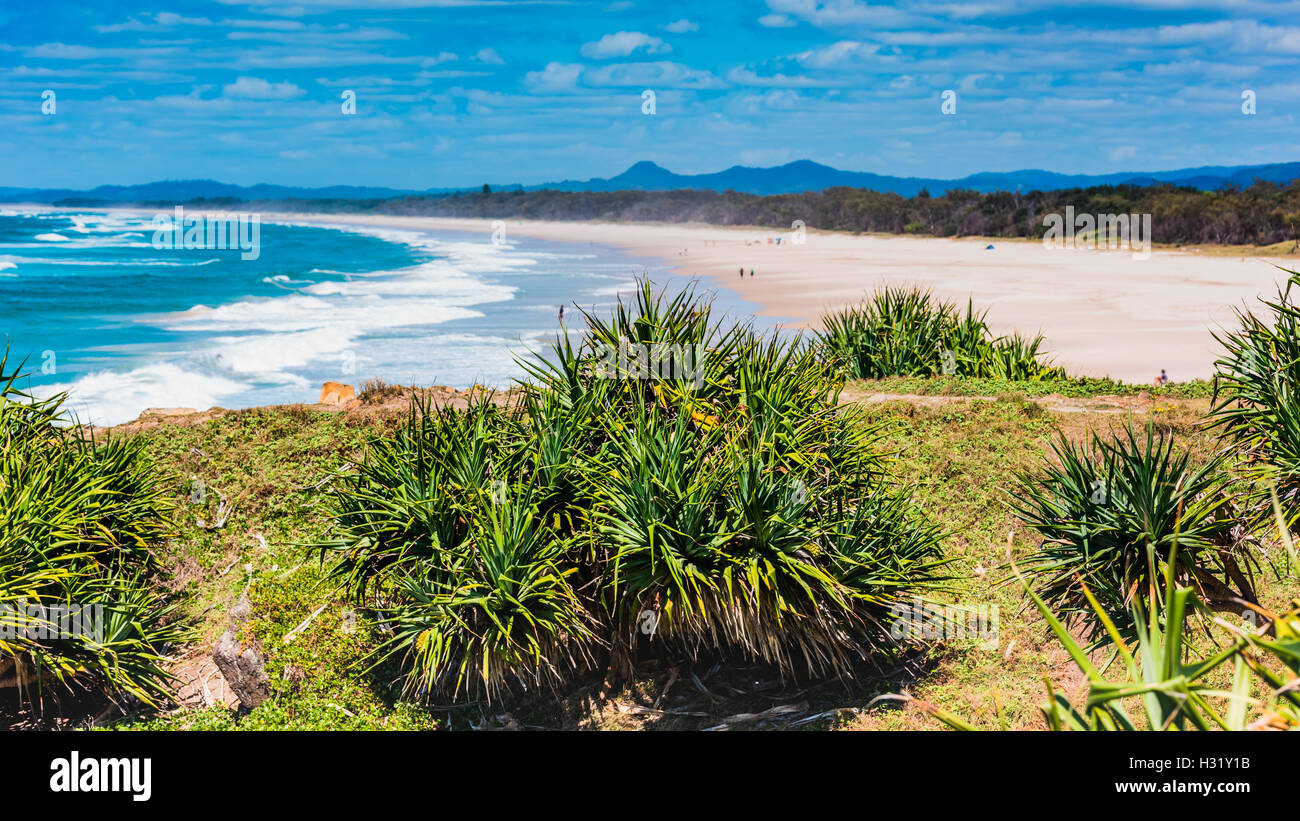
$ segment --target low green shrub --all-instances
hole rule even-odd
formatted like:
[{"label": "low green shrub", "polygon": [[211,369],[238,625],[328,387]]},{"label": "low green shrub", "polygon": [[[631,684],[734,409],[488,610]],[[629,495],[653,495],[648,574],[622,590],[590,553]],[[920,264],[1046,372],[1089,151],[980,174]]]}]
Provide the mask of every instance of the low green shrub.
[{"label": "low green shrub", "polygon": [[28,702],[56,684],[80,692],[96,691],[118,700],[128,695],[155,706],[168,694],[165,649],[187,635],[175,612],[175,600],[160,590],[161,571],[153,550],[171,531],[167,496],[138,442],[121,438],[93,439],[82,427],[71,425],[62,410],[63,395],[40,400],[18,389],[19,374],[8,370],[7,355],[0,360],[0,682],[8,678]]},{"label": "low green shrub", "polygon": [[1300,274],[1290,271],[1291,277],[1272,300],[1261,300],[1263,307],[1259,314],[1238,308],[1239,330],[1215,334],[1225,351],[1216,362],[1217,378],[1209,424],[1236,453],[1253,490],[1249,496],[1251,519],[1258,524],[1269,521],[1273,511],[1268,489],[1275,487],[1287,527],[1293,529],[1300,518],[1300,307],[1294,302],[1293,289],[1300,285]]},{"label": "low green shrub", "polygon": [[873,379],[895,376],[950,376],[1019,381],[1055,380],[1065,378],[1064,370],[1041,361],[1044,337],[992,336],[985,319],[987,311],[976,314],[970,302],[964,314],[952,303],[941,300],[919,287],[880,286],[862,304],[826,314],[819,338],[822,348],[850,378]]},{"label": "low green shrub", "polygon": [[565,335],[544,358],[524,361],[530,375],[507,408],[484,400],[463,411],[414,405],[403,429],[372,442],[355,472],[333,485],[325,503],[335,524],[331,540],[318,546],[343,586],[393,631],[382,653],[405,660],[408,692],[422,697],[487,694],[545,686],[607,665],[616,672],[630,668],[642,651],[713,655],[774,663],[783,671],[852,675],[854,664],[892,645],[884,620],[894,604],[942,583],[941,531],[921,517],[889,475],[877,432],[837,399],[843,380],[812,344],[756,335],[749,326],[713,322],[710,305],[689,290],[668,298],[643,279],[632,304],[620,304],[609,318],[586,315],[588,328],[576,345]]},{"label": "low green shrub", "polygon": [[[1062,436],[1052,447],[1056,458],[1037,471],[1019,474],[1020,491],[1012,502],[1018,516],[1043,538],[1039,549],[1024,565],[1035,580],[1036,592],[1065,619],[1082,618],[1095,638],[1102,627],[1084,587],[1090,588],[1107,617],[1128,631],[1135,628],[1130,616],[1133,605],[1161,595],[1166,562],[1174,562],[1177,582],[1194,588],[1208,604],[1240,610],[1233,602],[1237,598],[1254,601],[1254,558],[1239,542],[1236,513],[1221,455],[1198,468],[1192,465],[1189,453],[1175,450],[1171,437],[1149,424],[1141,434],[1130,425],[1111,439],[1092,433],[1086,443],[1076,445]],[[1154,563],[1147,562],[1148,549],[1155,555]]]}]

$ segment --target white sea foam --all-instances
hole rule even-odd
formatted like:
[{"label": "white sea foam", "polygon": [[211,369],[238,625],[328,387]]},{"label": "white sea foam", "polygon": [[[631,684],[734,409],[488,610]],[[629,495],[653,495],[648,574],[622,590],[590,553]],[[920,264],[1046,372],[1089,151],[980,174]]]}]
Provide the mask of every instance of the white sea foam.
[{"label": "white sea foam", "polygon": [[[209,349],[219,366],[234,374],[255,376],[261,380],[298,384],[303,378],[294,372],[305,368],[362,366],[371,358],[366,349],[382,345],[384,362],[393,358],[392,329],[421,327],[483,316],[472,306],[513,299],[515,287],[487,283],[471,274],[470,270],[494,271],[528,262],[504,260],[500,248],[443,242],[416,232],[379,230],[359,232],[443,254],[443,258],[400,269],[347,275],[349,279],[314,282],[278,275],[262,280],[289,292],[278,297],[246,299],[215,306],[196,305],[185,311],[146,320],[172,331],[223,334],[210,340]],[[387,338],[369,344],[363,340],[378,332]],[[427,356],[429,341],[422,333],[418,341]]]},{"label": "white sea foam", "polygon": [[313,284],[313,280],[296,280],[286,275],[277,275],[269,277],[265,277],[260,281],[288,290],[297,290],[301,286]]},{"label": "white sea foam", "polygon": [[[2,259],[15,263],[32,263],[46,265],[57,265],[83,267],[190,267],[202,266],[220,262],[217,258],[198,261],[188,261],[149,259],[93,260],[61,258],[12,256],[6,255]],[[8,244],[6,248],[39,247],[19,244]]]},{"label": "white sea foam", "polygon": [[342,326],[334,328],[323,328],[291,333],[260,334],[234,337],[216,337],[212,341],[216,364],[237,374],[255,376],[260,380],[303,386],[310,384],[301,376],[291,373],[291,369],[314,363],[340,360],[343,353],[349,350],[360,331],[356,326]]},{"label": "white sea foam", "polygon": [[124,234],[101,238],[89,237],[70,238],[56,233],[45,233],[36,235],[32,239],[43,241],[32,243],[7,243],[6,248],[45,248],[49,247],[48,243],[57,243],[60,247],[78,249],[101,248],[152,248],[152,243],[130,238],[143,236],[138,234]]},{"label": "white sea foam", "polygon": [[373,362],[358,358],[356,373],[379,377],[391,383],[424,385],[443,384],[466,387],[475,383],[505,389],[519,375],[514,356],[519,340],[486,334],[445,333],[422,336],[402,336],[382,339],[382,357]]},{"label": "white sea foam", "polygon": [[35,390],[38,395],[45,396],[62,391],[69,392],[67,408],[82,421],[102,425],[113,425],[132,420],[144,409],[150,407],[190,407],[201,410],[220,404],[223,399],[237,395],[247,389],[247,384],[219,376],[206,375],[169,362],[143,366],[126,372],[104,371],[89,374],[70,384],[47,385]]},{"label": "white sea foam", "polygon": [[[95,372],[63,387],[72,391],[72,407],[99,424],[113,424],[133,418],[145,407],[261,404],[306,399],[323,379],[359,380],[372,375],[402,383],[467,385],[475,382],[504,387],[520,372],[514,354],[547,348],[557,329],[537,331],[549,324],[530,309],[506,332],[474,333],[475,325],[457,326],[457,331],[434,331],[436,325],[486,316],[478,306],[515,300],[518,289],[498,279],[527,274],[554,276],[566,260],[581,261],[589,271],[596,254],[522,251],[515,245],[499,246],[464,235],[433,235],[420,231],[340,224],[299,223],[289,219],[275,224],[339,230],[404,244],[429,261],[398,269],[347,273],[323,268],[264,277],[261,282],[284,289],[275,296],[239,299],[221,304],[195,305],[182,312],[137,317],[137,321],[182,335],[182,342],[169,344],[189,352],[178,360],[171,351],[133,370]],[[62,247],[76,247],[85,242],[134,247],[127,232],[143,228],[139,219],[107,220],[96,214],[59,215],[63,226],[72,221],[77,236]],[[184,261],[170,259],[54,260],[41,257],[3,257],[13,267],[25,263],[88,265],[206,265],[220,260]],[[620,268],[614,278],[596,274],[594,283],[620,282],[625,274]],[[634,287],[630,283],[606,289],[611,295]],[[592,279],[577,285],[588,295]]]}]

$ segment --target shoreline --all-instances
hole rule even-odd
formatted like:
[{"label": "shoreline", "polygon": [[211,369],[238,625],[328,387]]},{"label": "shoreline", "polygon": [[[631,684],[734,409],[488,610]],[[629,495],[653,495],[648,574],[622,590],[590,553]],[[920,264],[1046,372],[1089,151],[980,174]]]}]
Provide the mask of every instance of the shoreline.
[{"label": "shoreline", "polygon": [[[755,306],[754,314],[794,329],[818,329],[823,313],[857,302],[878,284],[916,284],[964,308],[967,298],[984,311],[993,333],[1044,334],[1047,356],[1074,376],[1107,377],[1133,384],[1147,384],[1163,368],[1175,382],[1211,378],[1218,347],[1211,332],[1236,323],[1233,308],[1271,295],[1286,276],[1278,267],[1297,267],[1288,257],[1236,255],[1230,247],[1168,249],[1155,246],[1144,260],[1124,251],[1048,248],[1035,239],[953,238],[847,233],[807,229],[804,244],[791,244],[791,232],[745,226],[662,223],[561,222],[504,219],[505,239],[517,236],[575,245],[597,245],[666,264],[674,276],[693,277]],[[310,212],[266,212],[265,219],[479,235],[490,241],[498,220],[416,216]],[[107,207],[75,210],[142,214],[149,209]],[[8,203],[13,208],[69,209]]]},{"label": "shoreline", "polygon": [[[759,228],[690,224],[504,221],[507,241],[512,235],[576,244],[597,244],[665,262],[676,275],[696,277],[761,307],[757,315],[786,319],[785,328],[816,329],[824,312],[852,304],[878,284],[918,284],[962,305],[970,298],[986,315],[994,333],[1045,334],[1048,354],[1074,376],[1108,377],[1134,384],[1147,384],[1163,367],[1175,381],[1211,378],[1218,348],[1211,331],[1234,322],[1233,308],[1272,294],[1285,275],[1274,265],[1287,266],[1285,257],[1232,256],[1189,250],[1152,249],[1148,258],[1135,258],[1130,252],[1049,248],[1034,240],[863,235],[807,230],[804,244],[790,244],[790,232]],[[360,225],[492,235],[494,220],[388,215],[285,213],[295,221]],[[781,245],[766,241],[781,235]]]}]

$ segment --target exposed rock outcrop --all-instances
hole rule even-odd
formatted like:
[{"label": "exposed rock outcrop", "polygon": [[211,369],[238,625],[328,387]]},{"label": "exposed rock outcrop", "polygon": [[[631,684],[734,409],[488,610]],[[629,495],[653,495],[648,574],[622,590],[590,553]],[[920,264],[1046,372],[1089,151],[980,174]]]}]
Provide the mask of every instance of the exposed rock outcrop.
[{"label": "exposed rock outcrop", "polygon": [[353,386],[333,381],[326,381],[322,388],[318,404],[337,405],[342,405],[357,397]]},{"label": "exposed rock outcrop", "polygon": [[231,690],[244,708],[253,709],[271,696],[269,678],[265,671],[265,660],[261,652],[255,647],[245,646],[238,637],[240,627],[251,615],[251,603],[245,593],[232,609],[230,615],[231,627],[218,640],[213,649],[213,659]]}]

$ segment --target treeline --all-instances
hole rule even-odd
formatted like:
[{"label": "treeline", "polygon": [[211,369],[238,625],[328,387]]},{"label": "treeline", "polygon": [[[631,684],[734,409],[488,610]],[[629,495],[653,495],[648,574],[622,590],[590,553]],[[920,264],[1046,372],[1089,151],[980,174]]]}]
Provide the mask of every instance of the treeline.
[{"label": "treeline", "polygon": [[752,225],[788,230],[796,219],[812,229],[942,236],[1042,237],[1044,217],[1072,206],[1077,214],[1152,214],[1153,241],[1172,244],[1269,244],[1300,239],[1300,179],[1285,186],[1260,180],[1248,188],[1225,187],[1211,192],[1176,186],[1100,186],[1053,191],[979,193],[971,190],[951,190],[935,197],[924,191],[913,197],[840,186],[822,191],[767,196],[703,190],[587,192],[542,191],[467,192],[445,195],[363,200],[281,200],[241,204],[250,210],[368,213],[495,219],[693,222],[726,225]]}]

